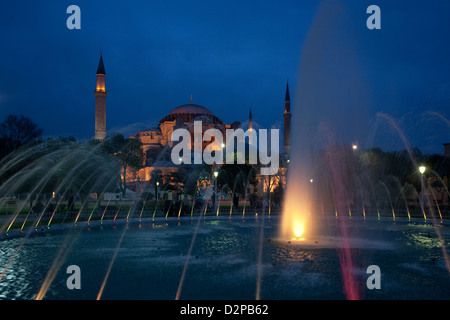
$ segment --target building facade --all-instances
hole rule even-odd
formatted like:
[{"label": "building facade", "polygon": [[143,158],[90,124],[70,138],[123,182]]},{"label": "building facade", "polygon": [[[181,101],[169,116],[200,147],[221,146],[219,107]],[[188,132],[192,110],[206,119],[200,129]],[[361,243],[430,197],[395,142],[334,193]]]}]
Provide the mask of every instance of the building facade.
[{"label": "building facade", "polygon": [[[236,121],[231,124],[226,124],[208,108],[194,103],[191,95],[190,103],[176,107],[160,120],[158,126],[154,128],[148,128],[137,133],[130,137],[139,139],[142,143],[146,158],[142,168],[137,172],[130,172],[127,175],[127,182],[148,182],[152,180],[152,174],[155,170],[159,171],[162,176],[167,176],[178,172],[184,168],[178,163],[173,163],[167,156],[164,156],[164,152],[173,149],[174,143],[171,139],[172,134],[176,129],[183,128],[188,130],[191,134],[191,139],[190,146],[193,150],[194,140],[194,121],[202,121],[202,135],[204,136],[208,129],[218,129],[226,138],[226,130],[241,128],[241,122]],[[94,138],[97,140],[105,140],[107,130],[106,121],[106,74],[102,56],[101,54],[96,74],[95,105],[95,133]],[[288,159],[290,147],[290,117],[291,119],[289,85],[286,86],[285,105],[283,116],[284,118],[284,149],[279,151],[284,159]],[[263,190],[268,191],[272,191],[281,181],[278,175],[270,179],[266,177],[262,180],[266,181]],[[250,132],[254,130],[251,107],[249,111],[248,127],[242,129],[246,129]],[[202,141],[202,151],[212,143],[207,139],[202,139],[208,141]],[[249,145],[253,145],[252,134],[249,134]],[[280,168],[283,176],[286,168]]]}]

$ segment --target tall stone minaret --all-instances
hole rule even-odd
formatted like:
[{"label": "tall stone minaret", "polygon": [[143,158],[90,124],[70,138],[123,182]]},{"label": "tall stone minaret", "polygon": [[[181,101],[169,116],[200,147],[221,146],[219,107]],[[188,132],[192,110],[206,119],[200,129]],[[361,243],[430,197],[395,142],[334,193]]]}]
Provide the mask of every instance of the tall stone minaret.
[{"label": "tall stone minaret", "polygon": [[105,84],[105,79],[106,75],[102,57],[101,53],[96,75],[95,106],[95,140],[104,140],[106,136],[106,98],[107,94]]},{"label": "tall stone minaret", "polygon": [[290,135],[291,131],[291,121],[290,102],[289,87],[287,82],[285,101],[285,110],[283,115],[284,117],[284,153],[288,155],[288,158],[290,153],[291,137]]},{"label": "tall stone minaret", "polygon": [[253,145],[253,132],[252,115],[251,108],[250,106],[249,115],[248,125],[249,139],[249,145]]}]

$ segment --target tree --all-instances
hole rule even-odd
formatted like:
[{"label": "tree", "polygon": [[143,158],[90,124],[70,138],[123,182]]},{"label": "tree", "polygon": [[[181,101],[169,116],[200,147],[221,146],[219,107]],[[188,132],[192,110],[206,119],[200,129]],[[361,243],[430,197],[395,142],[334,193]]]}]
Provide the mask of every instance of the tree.
[{"label": "tree", "polygon": [[219,188],[227,184],[233,192],[240,194],[244,196],[247,194],[247,189],[250,184],[256,187],[257,183],[256,176],[256,171],[255,167],[249,164],[225,164],[221,166],[218,178],[218,186]]},{"label": "tree", "polygon": [[150,181],[151,183],[156,185],[157,182],[162,183],[163,180],[162,175],[162,171],[159,169],[155,169],[150,172]]},{"label": "tree", "polygon": [[43,134],[43,129],[39,128],[31,119],[22,115],[18,116],[12,114],[7,116],[4,122],[0,124],[0,157],[4,157],[6,155],[16,150],[20,147],[26,144],[31,143],[37,140]]},{"label": "tree", "polygon": [[117,133],[105,140],[102,146],[103,150],[108,154],[116,158],[119,162],[122,168],[121,186],[122,192],[125,196],[126,192],[126,185],[127,169],[131,169],[136,170],[141,169],[143,165],[145,160],[145,154],[142,148],[142,142],[138,139],[134,138],[130,138],[126,139],[122,134]]},{"label": "tree", "polygon": [[77,142],[72,138],[60,138],[58,139],[51,139],[32,145],[25,145],[19,151],[7,156],[3,159],[0,174],[0,197],[22,194],[28,194],[27,198],[32,208],[33,201],[45,194],[55,193],[56,195],[68,198],[72,195],[79,195],[83,200],[91,193],[100,194],[106,192],[113,192],[119,179],[120,167],[118,161],[102,152],[94,145],[87,143]]}]

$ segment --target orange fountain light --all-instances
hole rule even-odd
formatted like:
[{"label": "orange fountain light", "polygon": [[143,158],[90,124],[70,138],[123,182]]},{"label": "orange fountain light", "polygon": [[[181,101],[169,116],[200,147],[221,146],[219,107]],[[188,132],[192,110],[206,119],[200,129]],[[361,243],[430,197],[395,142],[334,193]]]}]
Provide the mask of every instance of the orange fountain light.
[{"label": "orange fountain light", "polygon": [[300,241],[305,239],[301,237],[304,233],[304,225],[303,221],[297,220],[293,222],[293,230],[294,238],[291,240],[295,240]]}]

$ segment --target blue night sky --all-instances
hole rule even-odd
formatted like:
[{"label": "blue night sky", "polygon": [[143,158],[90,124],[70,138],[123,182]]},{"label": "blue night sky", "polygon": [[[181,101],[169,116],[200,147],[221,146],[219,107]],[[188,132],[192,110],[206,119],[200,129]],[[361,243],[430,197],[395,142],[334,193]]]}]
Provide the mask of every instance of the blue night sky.
[{"label": "blue night sky", "polygon": [[[155,125],[176,106],[188,103],[192,93],[194,102],[208,108],[226,123],[246,122],[250,105],[254,121],[264,128],[282,127],[286,79],[291,89],[292,111],[310,116],[316,109],[316,118],[334,122],[338,138],[345,143],[358,142],[363,148],[380,147],[385,150],[400,150],[404,144],[386,118],[392,117],[404,133],[409,143],[427,153],[443,153],[442,143],[450,141],[450,43],[448,34],[450,30],[450,2],[440,0],[400,1],[385,0],[325,1],[238,1],[234,0],[220,1],[57,1],[1,1],[0,9],[0,121],[9,113],[26,115],[44,129],[44,134],[49,137],[72,136],[82,140],[92,137],[94,131],[95,75],[101,50],[103,55],[107,77],[107,127],[109,132],[118,130],[128,135]],[[67,6],[77,4],[81,10],[81,30],[70,30],[66,28]],[[381,30],[368,30],[366,7],[376,3],[381,9]]]}]

